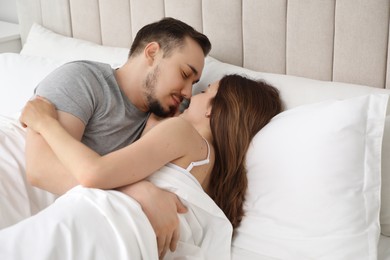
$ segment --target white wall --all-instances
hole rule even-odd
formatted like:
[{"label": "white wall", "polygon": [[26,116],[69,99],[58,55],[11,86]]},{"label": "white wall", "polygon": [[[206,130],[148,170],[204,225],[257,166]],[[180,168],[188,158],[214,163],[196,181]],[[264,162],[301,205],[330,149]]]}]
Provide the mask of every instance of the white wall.
[{"label": "white wall", "polygon": [[0,0],[0,20],[3,21],[15,23],[18,23],[17,13],[16,4],[16,0]]}]

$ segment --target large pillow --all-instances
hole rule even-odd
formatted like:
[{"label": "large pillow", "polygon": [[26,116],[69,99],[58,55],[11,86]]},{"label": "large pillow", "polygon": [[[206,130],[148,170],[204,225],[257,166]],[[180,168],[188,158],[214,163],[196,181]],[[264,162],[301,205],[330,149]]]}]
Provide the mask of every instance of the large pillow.
[{"label": "large pillow", "polygon": [[[246,75],[250,77],[265,80],[279,89],[286,109],[290,109],[301,105],[320,102],[330,99],[342,99],[370,94],[390,94],[390,90],[382,89],[359,85],[315,80],[299,77],[268,73],[256,72],[244,68],[221,62],[211,57],[207,57],[201,79],[194,87],[194,94],[199,93],[202,89],[206,88],[208,84],[219,79],[226,74],[236,73]],[[381,210],[380,215],[381,231],[383,235],[390,236],[390,159],[390,122],[390,112],[388,110],[386,120],[382,148],[382,161]]]},{"label": "large pillow", "polygon": [[357,259],[376,259],[380,231],[379,222],[380,200],[380,166],[382,140],[387,103],[389,96],[381,93],[341,100],[331,100],[297,107],[286,111],[278,115],[256,135],[247,155],[248,181],[249,185],[245,209],[246,215],[237,233],[234,246],[279,259],[330,259],[334,260]]},{"label": "large pillow", "polygon": [[48,74],[63,63],[63,62],[53,60],[45,58],[30,56],[26,56],[14,53],[4,53],[0,55],[0,115],[15,115],[22,109],[24,105],[31,97],[37,84]]},{"label": "large pillow", "polygon": [[85,60],[92,60],[107,63],[115,67],[123,65],[127,60],[129,49],[124,48],[104,46],[87,41],[64,36],[53,32],[35,23],[34,23],[31,28],[26,41],[21,51],[21,54],[26,55],[44,57],[62,61]]}]

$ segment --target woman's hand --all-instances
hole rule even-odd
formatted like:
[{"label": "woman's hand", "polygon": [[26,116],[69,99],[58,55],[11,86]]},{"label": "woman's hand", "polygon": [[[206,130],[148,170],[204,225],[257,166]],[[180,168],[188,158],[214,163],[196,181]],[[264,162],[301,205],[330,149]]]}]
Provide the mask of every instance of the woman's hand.
[{"label": "woman's hand", "polygon": [[39,133],[42,126],[43,127],[47,119],[57,119],[57,112],[55,106],[46,99],[37,95],[36,97],[28,101],[23,109],[23,110],[19,119],[23,127],[28,127],[33,130]]}]

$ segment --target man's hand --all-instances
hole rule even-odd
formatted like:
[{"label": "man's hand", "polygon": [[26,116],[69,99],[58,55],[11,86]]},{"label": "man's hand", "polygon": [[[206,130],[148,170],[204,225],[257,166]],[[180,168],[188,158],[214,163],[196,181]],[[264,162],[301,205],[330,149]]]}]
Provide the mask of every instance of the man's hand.
[{"label": "man's hand", "polygon": [[163,258],[168,249],[175,251],[180,234],[178,213],[186,213],[187,209],[175,194],[158,188],[148,181],[142,181],[137,183],[118,188],[118,190],[132,197],[140,203],[154,230],[157,238],[159,257]]}]

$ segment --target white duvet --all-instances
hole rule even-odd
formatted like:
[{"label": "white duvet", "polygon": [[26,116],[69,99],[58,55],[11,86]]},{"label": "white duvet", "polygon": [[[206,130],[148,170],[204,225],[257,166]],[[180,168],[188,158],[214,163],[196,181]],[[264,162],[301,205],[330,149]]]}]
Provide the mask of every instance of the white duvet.
[{"label": "white duvet", "polygon": [[24,144],[25,146],[25,131],[20,125],[16,118],[0,116],[0,229],[11,225],[19,221],[36,213],[53,202],[56,197],[52,194],[31,186],[26,180],[25,175]]},{"label": "white duvet", "polygon": [[[0,117],[0,124],[0,204],[0,243],[0,259],[125,259],[158,259],[156,240],[152,227],[137,202],[120,192],[84,188],[80,186],[74,188],[51,204],[55,197],[48,193],[30,186],[25,179],[23,158],[24,138],[24,131],[15,119]],[[232,228],[224,214],[204,192],[195,178],[170,164],[164,167],[158,172],[151,176],[149,180],[161,187],[175,192],[189,209],[188,213],[180,215],[180,239],[177,250],[173,253],[168,253],[164,259],[230,259],[230,252]],[[50,204],[45,210],[39,211]]]}]

